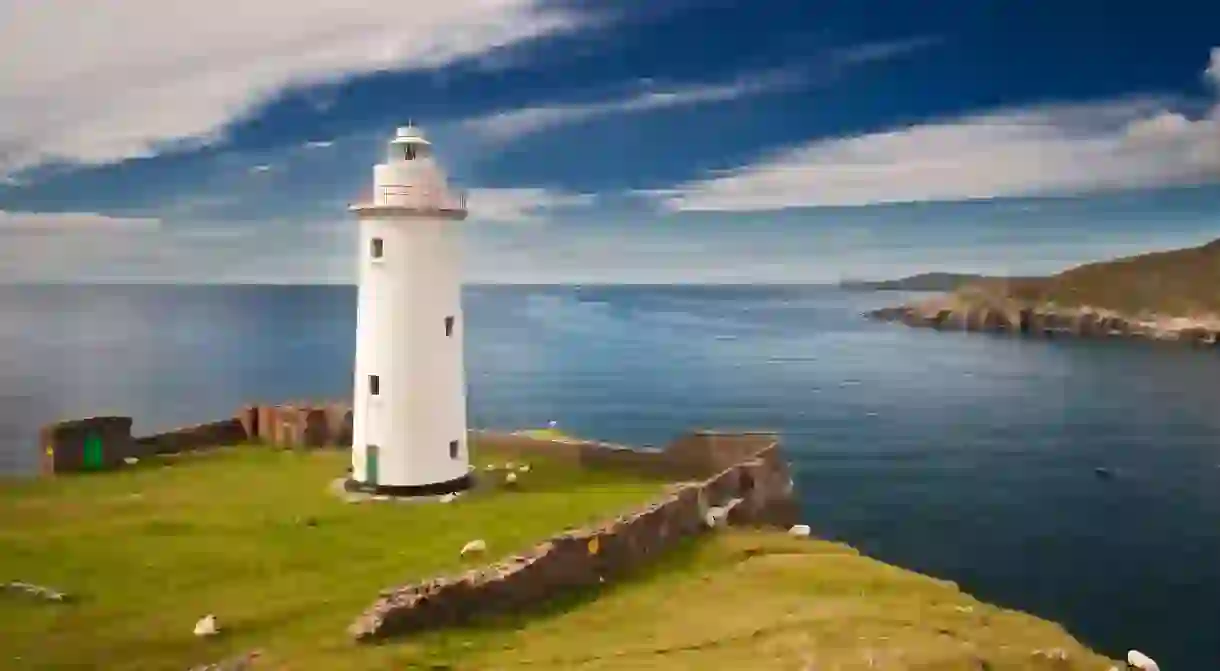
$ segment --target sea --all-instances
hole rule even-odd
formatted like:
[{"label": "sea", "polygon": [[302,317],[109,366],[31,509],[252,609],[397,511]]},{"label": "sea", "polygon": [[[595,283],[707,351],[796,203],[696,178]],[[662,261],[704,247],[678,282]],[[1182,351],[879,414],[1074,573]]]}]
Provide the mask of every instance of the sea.
[{"label": "sea", "polygon": [[[863,311],[909,298],[898,293],[851,293],[821,286],[472,286],[464,293],[470,420],[477,427],[510,429],[542,426],[552,420],[569,433],[620,443],[661,446],[689,428],[770,429],[781,432],[808,522],[819,536],[846,541],[870,556],[955,582],[979,598],[1057,621],[1085,643],[1117,659],[1134,647],[1156,658],[1167,671],[1220,669],[1220,354],[1136,343],[1028,339],[914,329],[862,319]],[[241,403],[351,397],[356,291],[350,286],[0,286],[0,471],[12,475],[34,471],[38,425],[59,418],[115,413],[134,416],[137,433],[228,417]]]}]

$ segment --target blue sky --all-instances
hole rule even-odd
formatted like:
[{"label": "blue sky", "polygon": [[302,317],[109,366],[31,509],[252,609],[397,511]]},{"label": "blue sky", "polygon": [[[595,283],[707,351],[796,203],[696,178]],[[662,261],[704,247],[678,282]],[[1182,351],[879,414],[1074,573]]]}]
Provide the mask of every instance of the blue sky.
[{"label": "blue sky", "polygon": [[467,280],[474,282],[796,282],[891,276],[927,270],[1032,273],[1120,254],[1202,243],[1220,234],[1220,6],[1205,2],[930,0],[629,0],[599,3],[516,0],[237,2],[14,0],[0,4],[0,282],[91,281],[345,283],[354,278],[354,225],[344,207],[368,186],[383,142],[408,118],[424,126],[452,177],[471,192],[471,220],[463,225]]}]

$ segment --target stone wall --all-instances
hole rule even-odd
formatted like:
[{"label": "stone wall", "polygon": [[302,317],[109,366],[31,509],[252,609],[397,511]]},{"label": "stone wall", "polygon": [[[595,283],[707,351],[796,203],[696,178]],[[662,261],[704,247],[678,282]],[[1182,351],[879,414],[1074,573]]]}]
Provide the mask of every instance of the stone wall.
[{"label": "stone wall", "polygon": [[[773,435],[703,432],[682,437],[669,448],[682,458],[674,462],[658,451],[645,458],[649,466],[687,462],[703,465],[738,458],[737,462],[705,479],[678,485],[664,497],[640,509],[598,525],[558,535],[525,552],[486,567],[387,590],[349,626],[349,634],[358,641],[375,641],[424,629],[459,624],[481,616],[521,611],[570,590],[587,589],[629,574],[687,538],[711,531],[707,514],[720,507],[726,524],[788,526],[795,523],[797,511],[788,466]],[[594,448],[585,444],[578,454],[597,454],[597,459],[607,458],[614,448]]]},{"label": "stone wall", "polygon": [[352,421],[350,407],[337,403],[310,404],[294,403],[286,405],[245,406],[233,418],[175,429],[146,436],[132,437],[132,417],[96,417],[52,423],[43,427],[40,434],[41,470],[44,474],[113,469],[123,466],[125,459],[211,449],[251,442],[258,442],[285,447],[349,447],[351,443]]},{"label": "stone wall", "polygon": [[248,441],[248,435],[239,418],[235,418],[221,421],[185,427],[169,431],[133,439],[137,447],[136,454],[140,456],[171,454],[240,444]]}]

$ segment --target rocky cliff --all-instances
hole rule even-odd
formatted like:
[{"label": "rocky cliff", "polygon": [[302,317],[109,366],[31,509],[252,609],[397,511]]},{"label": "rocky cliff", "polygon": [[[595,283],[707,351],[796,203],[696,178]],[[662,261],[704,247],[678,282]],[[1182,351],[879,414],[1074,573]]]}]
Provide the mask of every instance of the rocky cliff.
[{"label": "rocky cliff", "polygon": [[955,288],[951,293],[902,306],[872,311],[868,316],[877,319],[939,329],[1014,333],[1041,336],[1063,335],[1090,338],[1126,338],[1187,343],[1204,347],[1215,347],[1220,333],[1220,239],[1197,247],[1149,253],[1074,267],[1045,278],[984,278]]},{"label": "rocky cliff", "polygon": [[1007,299],[954,294],[900,306],[883,308],[866,313],[869,318],[941,330],[1004,333],[1043,337],[1062,336],[1099,339],[1120,338],[1181,343],[1203,348],[1220,347],[1220,320],[1207,317],[1170,317],[1154,315],[1130,316],[1108,310],[1085,307],[1064,307],[1053,305],[1030,305]]}]

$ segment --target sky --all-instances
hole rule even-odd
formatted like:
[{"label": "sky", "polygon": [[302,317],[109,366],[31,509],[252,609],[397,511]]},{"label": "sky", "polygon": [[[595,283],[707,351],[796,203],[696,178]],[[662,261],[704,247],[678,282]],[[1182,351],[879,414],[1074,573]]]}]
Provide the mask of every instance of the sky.
[{"label": "sky", "polygon": [[459,227],[468,283],[830,282],[937,270],[1023,274],[1051,272],[1082,262],[1220,239],[1220,3],[1167,0],[1153,4],[1114,0],[583,0],[354,0],[181,2],[177,0],[0,0],[0,283],[58,282],[259,283],[351,283],[356,276],[356,223],[345,207],[365,191],[395,127],[413,121],[424,129],[456,186],[469,191],[470,218]]}]

